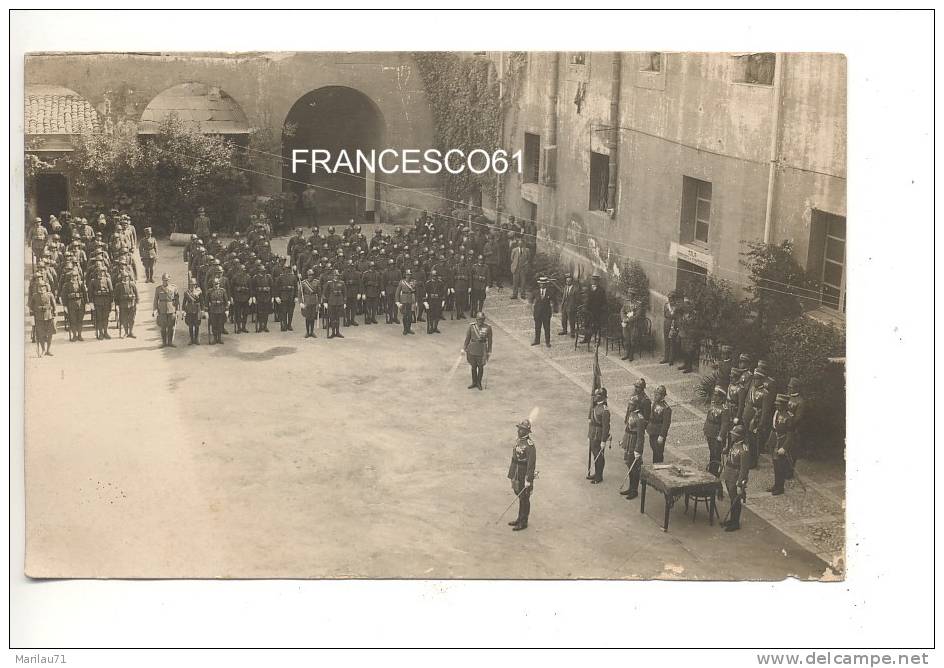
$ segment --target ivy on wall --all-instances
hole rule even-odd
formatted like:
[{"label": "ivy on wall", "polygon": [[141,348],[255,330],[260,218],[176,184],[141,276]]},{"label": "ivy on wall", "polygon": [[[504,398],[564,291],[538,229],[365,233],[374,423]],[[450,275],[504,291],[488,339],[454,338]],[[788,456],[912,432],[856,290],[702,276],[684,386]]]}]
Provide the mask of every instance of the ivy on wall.
[{"label": "ivy on wall", "polygon": [[[437,147],[443,154],[450,149],[459,149],[467,155],[474,149],[482,149],[491,154],[501,147],[501,116],[513,101],[517,89],[505,85],[504,100],[499,95],[499,84],[493,63],[488,59],[449,52],[418,52],[413,54],[432,112],[435,125]],[[497,185],[494,173],[473,174],[468,169],[458,174],[451,174],[443,170],[445,197],[454,200],[463,200],[477,193],[487,194],[495,198]],[[516,77],[521,67],[511,67],[506,78]]]}]

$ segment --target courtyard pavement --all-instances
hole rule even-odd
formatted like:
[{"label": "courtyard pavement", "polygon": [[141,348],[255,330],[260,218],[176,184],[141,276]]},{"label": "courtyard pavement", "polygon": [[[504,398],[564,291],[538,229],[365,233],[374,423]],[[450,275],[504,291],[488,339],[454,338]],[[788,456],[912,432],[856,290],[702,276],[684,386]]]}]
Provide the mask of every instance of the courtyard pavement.
[{"label": "courtyard pavement", "polygon": [[[661,532],[662,498],[650,495],[645,513],[616,493],[626,473],[618,447],[610,449],[604,484],[588,485],[586,474],[586,424],[592,357],[584,347],[575,352],[569,338],[557,337],[552,348],[528,346],[533,327],[526,303],[510,301],[508,290],[491,292],[485,307],[496,332],[486,391],[468,390],[468,368],[460,351],[468,321],[443,321],[441,335],[426,335],[423,322],[409,338],[395,324],[344,328],[344,340],[304,339],[304,324],[296,313],[295,331],[225,336],[225,346],[188,346],[185,326],[178,324],[176,349],[160,349],[160,334],[149,315],[154,286],[141,282],[142,301],[135,338],[70,344],[64,332],[57,333],[53,358],[38,359],[26,349],[27,574],[36,577],[299,577],[732,579],[833,578],[841,568],[843,479],[832,466],[799,463],[805,491],[794,480],[783,497],[765,495],[770,463],[751,474],[748,510],[741,532],[727,533],[708,523],[703,510],[695,521],[676,503],[668,533]],[[630,365],[600,351],[601,365],[618,435],[625,400],[636,377],[645,377],[650,386],[665,383],[676,406],[668,454],[703,465],[702,412],[691,400],[692,379],[648,358]],[[513,533],[499,514],[514,499],[506,475],[518,420],[533,416],[539,472],[528,531]],[[186,275],[180,249],[162,244],[157,274],[168,270],[182,288]]]}]

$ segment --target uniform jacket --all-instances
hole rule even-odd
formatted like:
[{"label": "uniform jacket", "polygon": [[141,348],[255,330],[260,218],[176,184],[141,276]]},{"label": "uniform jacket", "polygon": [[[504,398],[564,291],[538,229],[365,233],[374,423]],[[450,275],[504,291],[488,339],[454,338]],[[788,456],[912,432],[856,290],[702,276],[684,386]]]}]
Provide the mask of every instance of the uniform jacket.
[{"label": "uniform jacket", "polygon": [[115,287],[115,301],[119,306],[127,308],[135,306],[139,300],[138,290],[134,282],[120,283]]},{"label": "uniform jacket", "polygon": [[744,408],[742,414],[742,419],[746,429],[754,433],[766,432],[770,427],[772,422],[773,396],[767,388],[753,387],[746,396]]},{"label": "uniform jacket", "polygon": [[646,427],[647,434],[660,436],[666,439],[671,422],[672,410],[663,400],[652,405],[649,420]]},{"label": "uniform jacket", "polygon": [[152,310],[156,310],[160,314],[172,314],[176,313],[179,306],[179,295],[176,285],[170,284],[167,286],[160,285],[155,288],[154,302]]},{"label": "uniform jacket", "polygon": [[182,304],[182,310],[189,315],[194,315],[200,313],[203,296],[203,291],[198,287],[196,287],[192,290],[188,289],[184,294]]},{"label": "uniform jacket", "polygon": [[721,435],[722,426],[724,415],[724,407],[712,404],[708,409],[706,413],[706,418],[703,427],[703,435],[708,439],[714,439]]},{"label": "uniform jacket", "polygon": [[526,480],[533,483],[536,463],[536,448],[529,434],[517,439],[512,452],[511,461],[507,475],[508,479],[522,482]]},{"label": "uniform jacket", "polygon": [[488,270],[486,265],[481,263],[477,263],[472,266],[472,290],[484,290],[488,284]]},{"label": "uniform jacket", "polygon": [[663,331],[667,334],[671,334],[675,325],[675,318],[677,311],[677,307],[673,305],[668,301],[666,301],[663,307]]},{"label": "uniform jacket", "polygon": [[208,312],[212,314],[221,314],[225,313],[229,300],[229,296],[224,288],[223,287],[211,288],[207,293],[206,300]]},{"label": "uniform jacket", "polygon": [[592,441],[598,441],[602,442],[608,440],[610,436],[610,412],[606,402],[602,402],[594,405],[590,412],[588,431],[588,438]]},{"label": "uniform jacket", "polygon": [[36,322],[52,320],[55,315],[55,301],[53,295],[49,292],[44,293],[37,293],[33,295],[30,300],[30,310]]},{"label": "uniform jacket", "polygon": [[299,298],[303,306],[317,306],[320,302],[320,282],[314,278],[306,279],[301,282],[299,289]]},{"label": "uniform jacket", "polygon": [[113,292],[112,282],[106,273],[102,273],[93,277],[89,283],[89,290],[93,303],[100,305],[105,305],[110,304],[112,298]]},{"label": "uniform jacket", "polygon": [[361,274],[361,282],[365,296],[369,299],[377,299],[382,289],[383,278],[380,272],[375,269],[369,269]]},{"label": "uniform jacket", "polygon": [[492,353],[492,328],[487,324],[479,326],[478,323],[471,323],[467,331],[464,347],[468,355],[479,357]]},{"label": "uniform jacket", "polygon": [[430,301],[437,300],[441,302],[445,297],[445,288],[443,280],[437,276],[426,281],[425,285],[426,293],[426,298]]},{"label": "uniform jacket", "polygon": [[250,279],[248,275],[245,271],[241,271],[234,274],[230,282],[230,287],[232,291],[234,301],[240,303],[247,303],[251,295],[250,283]]},{"label": "uniform jacket", "polygon": [[750,468],[750,456],[748,447],[743,440],[732,442],[724,451],[723,455],[724,473],[723,477],[726,483],[733,486],[736,484],[743,486],[747,481]]},{"label": "uniform jacket", "polygon": [[289,270],[284,270],[277,280],[277,284],[278,296],[283,300],[290,300],[294,299],[297,291],[298,285],[297,279],[294,273]]},{"label": "uniform jacket", "polygon": [[406,305],[412,305],[416,300],[415,290],[416,292],[415,284],[412,280],[404,278],[400,281],[396,290],[395,299],[396,302]]},{"label": "uniform jacket", "polygon": [[345,305],[346,289],[345,283],[340,276],[336,276],[327,281],[324,285],[324,290],[323,299],[326,300],[328,305],[337,307]]},{"label": "uniform jacket", "polygon": [[384,287],[385,291],[391,294],[395,292],[402,278],[402,274],[400,270],[395,267],[388,267],[384,272],[383,276],[384,282]]},{"label": "uniform jacket", "polygon": [[346,297],[348,302],[353,303],[356,299],[358,294],[363,292],[361,281],[361,274],[354,266],[348,266],[344,271],[342,275],[346,288]]}]

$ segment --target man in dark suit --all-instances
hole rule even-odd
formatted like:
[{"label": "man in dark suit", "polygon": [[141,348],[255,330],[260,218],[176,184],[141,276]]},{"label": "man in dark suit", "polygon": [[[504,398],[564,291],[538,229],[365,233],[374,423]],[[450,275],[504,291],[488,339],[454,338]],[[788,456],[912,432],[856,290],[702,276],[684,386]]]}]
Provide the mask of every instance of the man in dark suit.
[{"label": "man in dark suit", "polygon": [[591,278],[591,285],[586,297],[585,310],[586,325],[585,336],[581,343],[589,343],[592,338],[596,337],[605,323],[607,304],[607,299],[605,290],[601,284],[601,279],[599,274],[593,274]]},{"label": "man in dark suit", "polygon": [[569,326],[571,338],[575,336],[576,312],[580,297],[580,295],[572,275],[568,274],[565,278],[565,283],[561,300],[561,317],[562,329],[558,335],[567,335]]},{"label": "man in dark suit", "polygon": [[547,278],[542,276],[538,280],[538,287],[533,296],[533,312],[535,333],[532,345],[540,345],[541,328],[543,328],[545,337],[545,345],[550,348],[550,326],[551,314],[557,310],[557,304],[554,296],[549,286],[549,282]]}]

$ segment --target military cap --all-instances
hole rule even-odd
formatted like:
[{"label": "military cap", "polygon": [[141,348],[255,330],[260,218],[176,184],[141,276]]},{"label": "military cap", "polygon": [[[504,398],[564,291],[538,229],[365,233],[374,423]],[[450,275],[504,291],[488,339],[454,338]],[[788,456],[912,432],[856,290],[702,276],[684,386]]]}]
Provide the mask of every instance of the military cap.
[{"label": "military cap", "polygon": [[731,430],[731,434],[735,436],[744,436],[745,432],[744,426],[740,424],[734,426]]},{"label": "military cap", "polygon": [[519,423],[517,423],[516,427],[522,429],[526,430],[527,432],[531,432],[532,428],[531,422],[527,417]]},{"label": "military cap", "polygon": [[634,387],[645,388],[646,386],[646,382],[644,378],[638,378],[634,383]]}]

